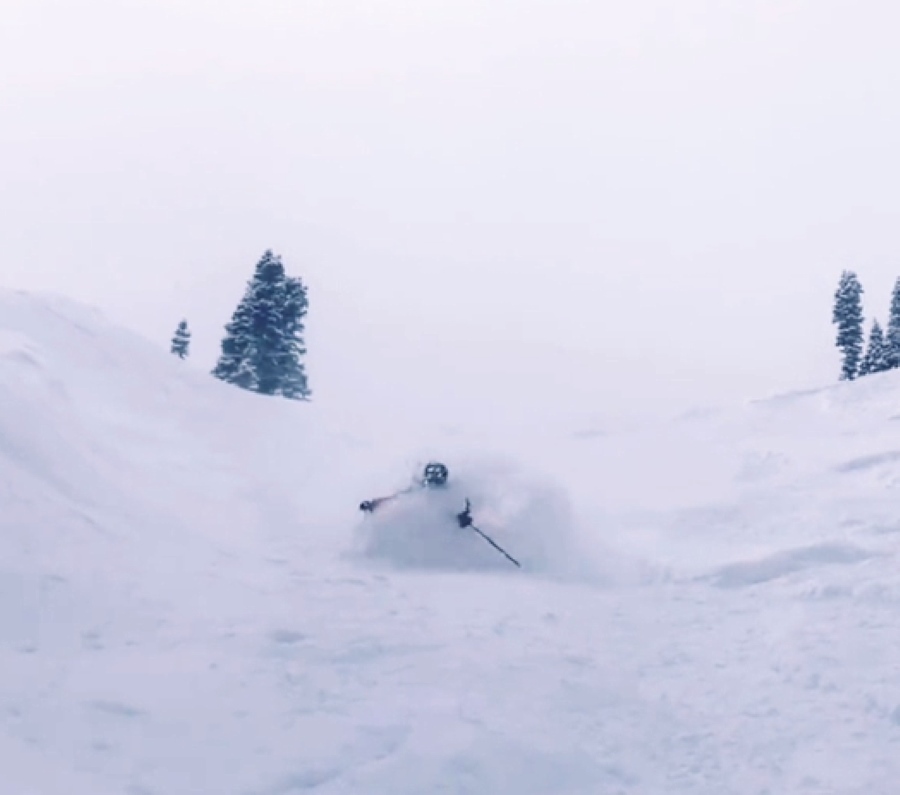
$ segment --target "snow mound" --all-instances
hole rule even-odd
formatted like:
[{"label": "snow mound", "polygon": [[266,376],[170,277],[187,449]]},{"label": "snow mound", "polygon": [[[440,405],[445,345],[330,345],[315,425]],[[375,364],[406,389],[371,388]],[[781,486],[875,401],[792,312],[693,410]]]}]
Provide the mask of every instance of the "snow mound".
[{"label": "snow mound", "polygon": [[710,579],[715,585],[725,588],[737,588],[755,585],[790,576],[798,572],[823,566],[836,565],[850,565],[873,558],[876,553],[870,552],[854,545],[845,544],[823,543],[801,548],[781,551],[756,560],[734,563],[721,567]]},{"label": "snow mound", "polygon": [[[300,405],[241,392],[78,305],[46,296],[0,293],[0,754],[9,791],[47,795],[158,795],[415,794],[429,792],[585,795],[596,793],[884,793],[896,790],[900,690],[891,643],[900,631],[898,555],[900,475],[900,372],[628,431],[574,437],[541,427],[441,431],[432,418],[366,416],[367,404],[339,413],[328,402]],[[377,496],[427,435],[430,453],[449,464],[452,486],[438,494],[418,493],[360,521],[359,500]],[[519,570],[477,535],[452,522],[468,497],[477,525],[523,563]]]}]

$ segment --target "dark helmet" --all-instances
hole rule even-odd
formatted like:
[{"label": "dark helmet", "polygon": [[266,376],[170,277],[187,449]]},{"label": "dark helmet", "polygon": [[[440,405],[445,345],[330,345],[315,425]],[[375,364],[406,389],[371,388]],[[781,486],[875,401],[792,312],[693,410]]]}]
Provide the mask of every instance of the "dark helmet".
[{"label": "dark helmet", "polygon": [[423,484],[427,486],[442,486],[446,484],[449,476],[448,468],[443,464],[435,462],[430,462],[425,467],[423,477]]}]

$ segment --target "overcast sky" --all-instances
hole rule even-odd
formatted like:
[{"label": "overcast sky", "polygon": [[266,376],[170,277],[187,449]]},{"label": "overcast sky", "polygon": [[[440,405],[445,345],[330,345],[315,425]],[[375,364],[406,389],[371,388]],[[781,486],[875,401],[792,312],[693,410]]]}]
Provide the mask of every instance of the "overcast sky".
[{"label": "overcast sky", "polygon": [[225,324],[262,250],[272,247],[310,287],[310,374],[319,398],[372,388],[383,398],[448,394],[447,377],[472,411],[515,393],[527,401],[566,402],[613,413],[732,401],[831,382],[839,371],[830,318],[832,296],[842,268],[856,268],[867,290],[868,310],[884,318],[892,283],[900,273],[900,50],[900,6],[887,0],[627,0],[379,0],[82,0],[4,0],[0,6],[0,280],[4,286],[52,289],[95,304],[165,345],[182,315],[194,328],[196,365],[211,365]]}]

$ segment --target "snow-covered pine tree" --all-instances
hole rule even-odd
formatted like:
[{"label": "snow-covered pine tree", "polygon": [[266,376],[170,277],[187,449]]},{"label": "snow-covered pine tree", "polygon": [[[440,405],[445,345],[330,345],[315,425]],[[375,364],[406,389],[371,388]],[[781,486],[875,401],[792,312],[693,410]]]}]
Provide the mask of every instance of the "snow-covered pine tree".
[{"label": "snow-covered pine tree", "polygon": [[285,397],[291,399],[309,400],[311,396],[304,364],[302,358],[307,352],[303,336],[305,330],[304,319],[307,313],[308,305],[307,289],[299,278],[288,277],[285,284],[282,318],[284,331],[282,357],[280,367],[282,375],[281,394]]},{"label": "snow-covered pine tree", "polygon": [[191,334],[186,320],[182,320],[179,324],[173,337],[171,344],[171,353],[178,356],[183,359],[189,355],[189,351]]},{"label": "snow-covered pine tree", "polygon": [[836,294],[832,322],[838,326],[836,345],[843,353],[841,380],[852,380],[857,376],[862,355],[864,339],[861,297],[864,291],[855,272],[843,271]]},{"label": "snow-covered pine tree", "polygon": [[300,357],[307,352],[303,344],[303,319],[307,310],[306,290],[299,279],[287,277],[280,257],[267,250],[257,264],[253,277],[248,283],[245,294],[226,329],[226,336],[222,342],[222,354],[212,374],[220,379],[247,389],[269,395],[281,395],[291,398],[308,399],[310,393]]},{"label": "snow-covered pine tree", "polygon": [[886,349],[887,360],[890,368],[900,368],[900,278],[898,278],[893,289],[886,339]]},{"label": "snow-covered pine tree", "polygon": [[878,321],[874,320],[872,326],[865,356],[860,364],[858,375],[862,376],[882,372],[891,369],[888,357],[888,352],[883,331]]}]

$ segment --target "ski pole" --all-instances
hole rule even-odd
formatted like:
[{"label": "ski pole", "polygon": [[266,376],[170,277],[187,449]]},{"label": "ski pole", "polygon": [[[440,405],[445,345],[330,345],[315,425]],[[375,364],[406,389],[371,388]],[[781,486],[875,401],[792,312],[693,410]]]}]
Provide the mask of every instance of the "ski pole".
[{"label": "ski pole", "polygon": [[473,525],[469,526],[496,549],[504,555],[508,559],[517,566],[521,568],[521,564],[497,544],[486,534],[477,527]]}]

